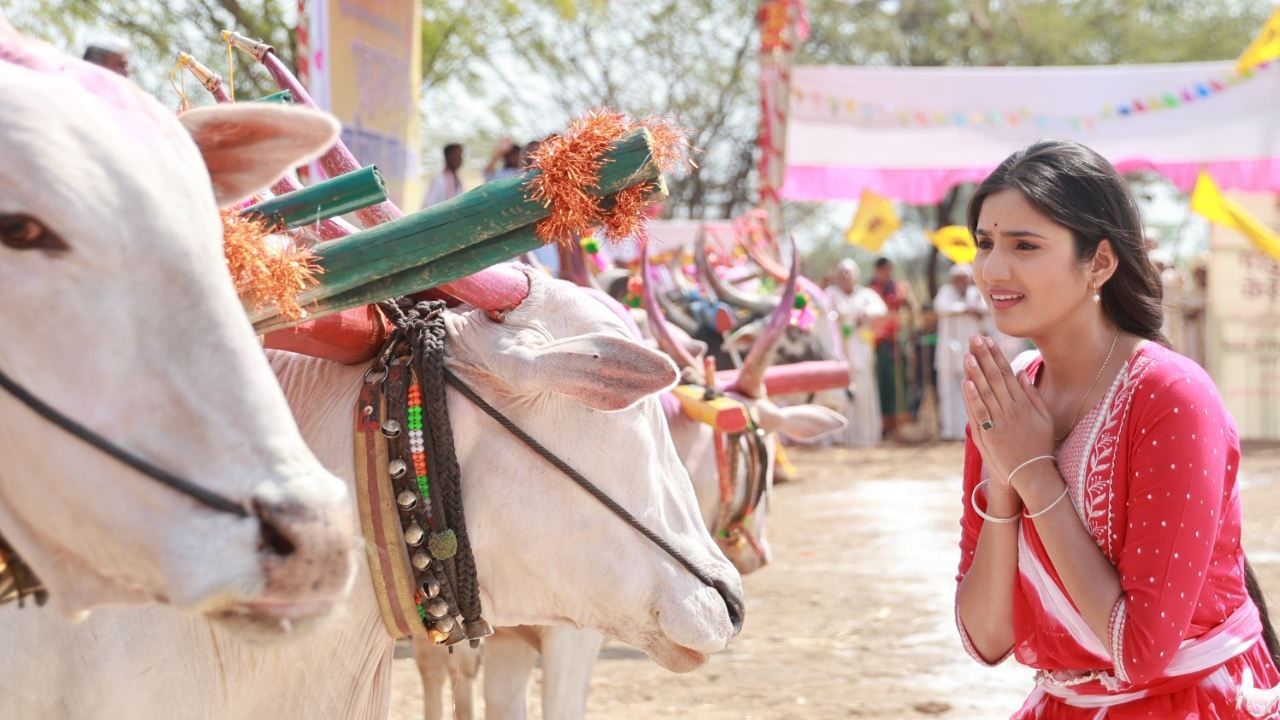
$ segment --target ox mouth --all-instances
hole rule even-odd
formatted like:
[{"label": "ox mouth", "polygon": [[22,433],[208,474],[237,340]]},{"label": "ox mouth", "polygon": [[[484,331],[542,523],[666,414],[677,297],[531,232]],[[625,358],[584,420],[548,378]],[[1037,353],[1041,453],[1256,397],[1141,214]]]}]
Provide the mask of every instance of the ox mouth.
[{"label": "ox mouth", "polygon": [[660,638],[645,648],[647,654],[656,662],[666,670],[678,673],[686,673],[695,670],[705,664],[709,659],[711,655],[672,642],[665,638]]},{"label": "ox mouth", "polygon": [[330,614],[334,606],[333,601],[311,600],[294,602],[254,601],[238,603],[209,612],[207,616],[214,621],[239,633],[266,640],[294,635],[309,630]]}]

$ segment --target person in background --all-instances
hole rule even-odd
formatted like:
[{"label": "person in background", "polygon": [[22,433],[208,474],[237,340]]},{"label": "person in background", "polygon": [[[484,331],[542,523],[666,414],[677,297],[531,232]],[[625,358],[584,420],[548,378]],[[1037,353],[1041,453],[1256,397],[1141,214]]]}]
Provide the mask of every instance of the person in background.
[{"label": "person in background", "polygon": [[484,169],[484,175],[486,182],[512,177],[524,172],[523,165],[522,148],[508,137],[503,137],[497,144]]},{"label": "person in background", "polygon": [[940,289],[934,301],[934,309],[938,316],[938,339],[935,365],[937,372],[937,393],[939,405],[940,437],[945,440],[963,440],[967,416],[962,394],[964,375],[964,358],[968,352],[969,337],[982,334],[989,311],[980,291],[971,283],[972,269],[970,265],[954,265],[950,270],[950,283]]},{"label": "person in background", "polygon": [[888,258],[882,257],[875,262],[874,275],[868,286],[880,295],[888,310],[888,314],[877,323],[874,329],[877,384],[883,422],[883,435],[889,437],[899,425],[906,422],[906,386],[904,349],[899,338],[901,327],[900,314],[904,308],[910,311],[911,299],[910,287],[893,279],[893,264]]},{"label": "person in background", "polygon": [[527,168],[532,164],[534,156],[541,144],[541,140],[532,140],[525,145],[522,152],[522,167]]},{"label": "person in background", "polygon": [[1201,258],[1192,265],[1191,273],[1192,283],[1184,290],[1179,309],[1182,317],[1182,326],[1185,348],[1178,349],[1204,368],[1207,361],[1206,329],[1207,282],[1208,278],[1207,263]]},{"label": "person in background", "polygon": [[98,39],[87,45],[83,57],[85,61],[98,65],[125,77],[130,77],[129,59],[130,51],[129,44],[121,40],[112,38],[113,39]]},{"label": "person in background", "polygon": [[825,289],[837,319],[844,356],[849,364],[854,399],[849,404],[848,424],[843,444],[850,447],[863,447],[878,444],[882,435],[882,419],[876,383],[872,328],[874,323],[886,316],[888,309],[878,293],[866,287],[860,287],[860,270],[855,260],[846,258],[838,263],[835,281]]},{"label": "person in background", "polygon": [[423,202],[424,208],[450,199],[462,193],[464,188],[458,174],[463,162],[463,146],[454,142],[444,146],[443,151],[444,166],[441,171],[432,181]]}]

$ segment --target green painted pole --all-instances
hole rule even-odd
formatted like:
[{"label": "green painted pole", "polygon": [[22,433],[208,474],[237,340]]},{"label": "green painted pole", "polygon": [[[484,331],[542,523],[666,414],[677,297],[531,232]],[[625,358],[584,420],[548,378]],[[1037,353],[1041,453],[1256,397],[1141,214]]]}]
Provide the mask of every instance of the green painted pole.
[{"label": "green painted pole", "polygon": [[258,203],[245,209],[242,214],[247,216],[254,215],[265,218],[273,226],[291,228],[303,226],[369,206],[384,201],[388,196],[385,179],[375,166],[367,166],[352,172],[291,192]]},{"label": "green painted pole", "polygon": [[294,102],[291,90],[282,90],[252,101],[262,103],[278,103],[291,104]]},{"label": "green painted pole", "polygon": [[[485,268],[509,260],[539,247],[545,243],[536,235],[536,223],[531,223],[494,237],[435,253],[432,260],[362,284],[348,291],[327,297],[306,308],[308,314],[306,320],[289,320],[277,315],[269,315],[255,322],[255,330],[260,334],[285,328],[333,313],[429,289],[475,273]],[[667,197],[665,183],[659,178],[658,189],[649,197],[655,201]],[[602,200],[602,206],[607,210],[612,206],[613,197]]]},{"label": "green painted pole", "polygon": [[[524,175],[488,183],[450,200],[346,237],[317,245],[314,250],[323,271],[318,284],[300,293],[299,302],[308,309],[322,301],[405,270],[425,265],[455,251],[539,222],[550,215],[550,208],[526,198],[524,185],[536,171]],[[606,153],[598,184],[589,191],[603,197],[641,183],[658,182],[660,174],[651,154],[651,135],[645,130],[638,130],[620,139]],[[261,313],[252,315],[255,325],[260,325],[275,313],[265,308]]]}]

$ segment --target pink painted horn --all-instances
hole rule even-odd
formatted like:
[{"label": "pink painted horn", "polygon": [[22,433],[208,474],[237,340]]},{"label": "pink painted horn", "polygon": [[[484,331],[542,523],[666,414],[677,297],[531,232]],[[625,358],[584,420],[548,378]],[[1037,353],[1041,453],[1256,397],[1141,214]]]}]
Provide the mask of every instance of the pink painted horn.
[{"label": "pink painted horn", "polygon": [[749,397],[761,397],[765,390],[763,383],[764,375],[778,343],[790,322],[791,311],[795,300],[797,280],[799,273],[799,248],[793,244],[791,268],[780,301],[774,309],[767,326],[761,336],[752,346],[741,367],[737,383],[737,390]]},{"label": "pink painted horn", "polygon": [[[750,258],[777,282],[784,282],[788,272],[761,247],[754,242],[750,235],[750,224],[746,224],[747,232],[745,238],[741,233],[737,237],[738,243],[743,247]],[[795,242],[793,236],[790,241]],[[765,233],[769,234],[766,227]]]},{"label": "pink painted horn", "polygon": [[754,296],[740,290],[721,278],[709,263],[706,251],[707,239],[704,225],[695,241],[695,262],[704,282],[716,298],[736,307],[762,315],[771,313],[775,310],[774,299]]},{"label": "pink painted horn", "polygon": [[651,330],[660,348],[672,358],[682,370],[687,368],[700,375],[702,369],[684,346],[674,340],[670,333],[663,315],[654,294],[648,251],[648,242],[641,244],[642,301],[648,317]]},{"label": "pink painted horn", "polygon": [[[806,361],[768,367],[764,374],[763,383],[768,395],[773,396],[795,393],[813,393],[848,388],[850,383],[850,371],[846,361]],[[716,386],[723,390],[731,389],[736,386],[740,373],[738,369],[716,371]]]}]

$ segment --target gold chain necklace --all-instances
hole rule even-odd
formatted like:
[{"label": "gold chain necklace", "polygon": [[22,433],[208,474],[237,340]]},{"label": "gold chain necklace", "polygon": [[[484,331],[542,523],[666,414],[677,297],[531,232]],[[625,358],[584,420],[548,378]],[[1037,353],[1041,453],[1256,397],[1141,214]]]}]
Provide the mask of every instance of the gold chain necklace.
[{"label": "gold chain necklace", "polygon": [[1055,444],[1060,442],[1070,435],[1079,419],[1080,414],[1087,399],[1095,388],[1097,383],[1101,377],[1111,358],[1117,343],[1120,330],[1117,329],[1107,355],[1090,387],[1082,397],[1073,417],[1065,433],[1060,437],[1055,436],[1054,439]]}]

